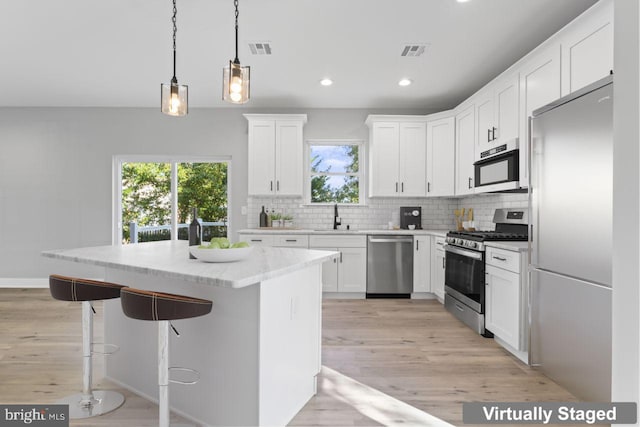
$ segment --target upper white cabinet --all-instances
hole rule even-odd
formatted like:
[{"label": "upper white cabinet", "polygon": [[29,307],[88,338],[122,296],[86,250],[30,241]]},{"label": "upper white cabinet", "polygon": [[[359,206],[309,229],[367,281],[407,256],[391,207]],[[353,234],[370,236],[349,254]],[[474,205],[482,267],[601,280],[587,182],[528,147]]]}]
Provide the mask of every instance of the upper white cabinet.
[{"label": "upper white cabinet", "polygon": [[426,120],[424,116],[369,116],[366,121],[370,129],[369,162],[369,197],[413,197],[426,196],[426,181],[425,166],[427,145],[426,128]]},{"label": "upper white cabinet", "polygon": [[524,142],[520,150],[520,162],[519,166],[521,187],[528,187],[528,161],[529,153],[528,149],[529,133],[528,120],[534,110],[560,97],[561,93],[561,76],[560,49],[557,45],[553,45],[548,48],[538,52],[527,60],[520,69],[520,106],[522,113],[520,117],[520,140]]},{"label": "upper white cabinet", "polygon": [[455,125],[456,129],[455,134],[456,141],[455,154],[455,195],[466,195],[474,193],[474,171],[475,151],[476,142],[475,141],[476,130],[475,123],[475,104],[470,104],[455,116]]},{"label": "upper white cabinet", "polygon": [[249,123],[248,136],[248,195],[257,195],[302,196],[303,192],[303,127],[307,120],[307,115],[278,115],[244,114]]},{"label": "upper white cabinet", "polygon": [[503,144],[509,143],[513,145],[509,149],[515,148],[518,135],[519,122],[518,118],[519,98],[519,84],[518,73],[513,73],[490,84],[484,93],[479,96],[476,102],[476,113],[477,129],[475,157],[479,159],[482,152]]},{"label": "upper white cabinet", "polygon": [[[427,197],[450,196],[454,195],[455,187],[455,118],[451,116],[433,120],[429,120],[426,127],[427,139],[427,157],[426,161],[427,179]],[[452,113],[451,112],[441,113],[448,115]]]},{"label": "upper white cabinet", "polygon": [[566,95],[579,89],[610,74],[613,68],[613,3],[609,0],[602,0],[562,31],[562,36],[560,41],[562,52],[562,96]]}]

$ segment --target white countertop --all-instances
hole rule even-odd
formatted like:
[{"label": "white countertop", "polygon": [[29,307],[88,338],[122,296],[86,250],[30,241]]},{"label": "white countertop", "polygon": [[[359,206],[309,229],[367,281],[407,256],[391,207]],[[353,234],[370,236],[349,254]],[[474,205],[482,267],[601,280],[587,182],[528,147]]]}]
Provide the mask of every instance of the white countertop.
[{"label": "white countertop", "polygon": [[507,241],[487,241],[489,242],[484,242],[485,246],[489,247],[493,247],[497,248],[511,251],[524,252],[528,252],[528,242],[524,241],[517,241],[513,242]]},{"label": "white countertop", "polygon": [[337,252],[301,249],[297,248],[276,248],[255,246],[253,251],[247,259],[228,263],[207,263],[189,258],[187,241],[161,241],[126,245],[89,247],[83,248],[44,251],[42,255],[46,257],[141,273],[155,275],[218,286],[240,288],[283,275],[337,257]]},{"label": "white countertop", "polygon": [[433,230],[429,229],[409,230],[368,229],[360,230],[335,230],[329,229],[323,230],[301,229],[273,228],[266,229],[260,228],[255,228],[251,229],[247,229],[239,230],[238,233],[245,234],[293,234],[316,235],[351,235],[374,234],[397,235],[428,235],[445,236],[448,231],[446,230]]}]

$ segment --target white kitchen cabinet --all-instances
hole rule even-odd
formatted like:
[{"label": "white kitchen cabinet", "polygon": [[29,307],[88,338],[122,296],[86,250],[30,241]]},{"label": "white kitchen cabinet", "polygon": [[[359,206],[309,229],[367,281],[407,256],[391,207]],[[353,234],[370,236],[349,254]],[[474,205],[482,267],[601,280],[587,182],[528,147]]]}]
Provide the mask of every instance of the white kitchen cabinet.
[{"label": "white kitchen cabinet", "polygon": [[415,235],[413,241],[414,239],[413,280],[413,292],[418,293],[431,292],[431,236],[423,235]]},{"label": "white kitchen cabinet", "polygon": [[474,194],[475,168],[474,170],[476,138],[475,140],[475,105],[471,104],[455,116],[455,125],[456,129],[455,134],[456,141],[455,154],[456,163],[455,168],[456,179],[455,180],[455,196]]},{"label": "white kitchen cabinet", "polygon": [[307,120],[306,115],[278,115],[244,114],[249,123],[248,128],[248,195],[302,196],[303,192],[303,127]]},{"label": "white kitchen cabinet", "polygon": [[498,337],[515,349],[519,348],[520,335],[519,331],[520,327],[519,321],[520,309],[520,278],[519,274],[510,272],[487,264],[486,268],[485,301],[485,327]]},{"label": "white kitchen cabinet", "polygon": [[517,144],[519,124],[519,77],[517,72],[501,78],[490,84],[483,94],[479,96],[476,102],[476,118],[477,128],[475,157],[478,161],[482,152],[504,144],[513,145],[507,149],[516,148]]},{"label": "white kitchen cabinet", "polygon": [[561,96],[561,57],[559,45],[553,45],[548,48],[539,51],[525,62],[520,69],[520,142],[520,162],[519,167],[521,187],[528,187],[529,127],[529,118],[534,110],[545,105]]},{"label": "white kitchen cabinet", "polygon": [[527,325],[528,321],[528,284],[526,270],[526,252],[513,251],[487,246],[486,250],[485,291],[485,327],[494,334],[495,340],[501,345],[526,363],[528,359],[527,351],[528,347]]},{"label": "white kitchen cabinet", "polygon": [[309,238],[310,249],[329,250],[339,252],[339,257],[335,260],[328,261],[323,264],[323,292],[330,292],[360,294],[364,297],[366,290],[366,273],[367,267],[366,240],[366,236],[342,235],[330,236],[332,235],[311,235]]},{"label": "white kitchen cabinet", "polygon": [[445,264],[444,237],[434,237],[431,253],[432,258],[431,267],[431,290],[438,298],[441,303],[444,302],[445,290],[444,292],[445,280]]},{"label": "white kitchen cabinet", "polygon": [[425,196],[426,190],[426,175],[425,171],[426,151],[426,120],[424,116],[369,116],[365,122],[370,128],[369,161],[369,197],[416,197]]},{"label": "white kitchen cabinet", "polygon": [[612,0],[602,0],[586,12],[577,20],[570,24],[563,30],[560,42],[562,51],[561,55],[562,59],[562,97],[608,75],[613,69],[613,44],[614,40],[613,29],[614,24],[613,5]]},{"label": "white kitchen cabinet", "polygon": [[427,172],[427,197],[454,196],[455,190],[455,118],[451,116],[427,122],[426,126],[427,140],[427,155],[426,166]]},{"label": "white kitchen cabinet", "polygon": [[305,234],[285,234],[259,233],[261,234],[253,233],[238,233],[239,241],[243,241],[247,242],[251,245],[261,246],[280,247],[303,248],[308,248],[309,244],[309,236]]}]

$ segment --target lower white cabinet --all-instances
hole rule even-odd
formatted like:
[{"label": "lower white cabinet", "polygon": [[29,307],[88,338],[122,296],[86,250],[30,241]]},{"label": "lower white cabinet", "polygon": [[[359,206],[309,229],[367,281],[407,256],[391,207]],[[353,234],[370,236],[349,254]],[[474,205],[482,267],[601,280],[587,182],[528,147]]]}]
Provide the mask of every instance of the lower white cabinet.
[{"label": "lower white cabinet", "polygon": [[313,249],[337,251],[339,254],[338,258],[324,263],[323,266],[323,292],[361,293],[362,294],[366,293],[366,273],[367,265],[366,242],[366,236],[352,236],[340,235],[342,236],[312,235],[310,238],[310,248]]},{"label": "lower white cabinet", "polygon": [[511,251],[488,246],[486,251],[485,290],[485,327],[494,334],[495,340],[523,361],[528,362],[527,346],[528,291],[526,269],[526,252]]},{"label": "lower white cabinet", "polygon": [[431,270],[431,236],[423,235],[418,236],[414,236],[413,282],[413,292],[417,293],[422,292],[431,292],[431,278],[430,274]]},{"label": "lower white cabinet", "polygon": [[259,246],[257,245],[276,247],[309,248],[309,236],[305,234],[259,234],[239,233],[239,240],[247,242],[251,245]]},{"label": "lower white cabinet", "polygon": [[442,303],[444,300],[445,267],[445,253],[444,249],[445,239],[444,237],[435,237],[433,241],[431,257],[432,257],[431,268],[431,290],[438,298]]},{"label": "lower white cabinet", "polygon": [[520,309],[520,275],[489,265],[486,268],[485,297],[486,308],[485,319],[485,327],[515,349],[519,349],[520,335],[520,327],[519,323]]}]

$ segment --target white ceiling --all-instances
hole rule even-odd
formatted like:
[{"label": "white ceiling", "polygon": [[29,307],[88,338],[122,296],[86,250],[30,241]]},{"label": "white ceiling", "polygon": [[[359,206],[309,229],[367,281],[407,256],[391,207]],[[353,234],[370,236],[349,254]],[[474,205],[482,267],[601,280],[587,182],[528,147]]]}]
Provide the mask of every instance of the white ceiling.
[{"label": "white ceiling", "polygon": [[[417,108],[433,110],[451,108],[475,91],[595,2],[591,0],[473,0],[465,4],[452,0],[240,0],[240,59],[243,65],[251,65],[251,99],[246,107],[369,108]],[[0,39],[2,91],[0,106],[94,106],[159,107],[159,83],[169,83],[171,76],[171,0],[0,0]],[[178,81],[189,86],[190,108],[229,106],[221,101],[222,68],[233,56],[233,0],[178,0]],[[429,42],[427,53],[420,58],[401,58],[401,48],[407,42]],[[274,50],[272,56],[251,56],[247,45],[248,41],[270,41]],[[336,82],[330,87],[323,87],[317,82],[327,75]],[[397,83],[401,77],[411,78],[414,83],[408,87],[399,87]]]}]

